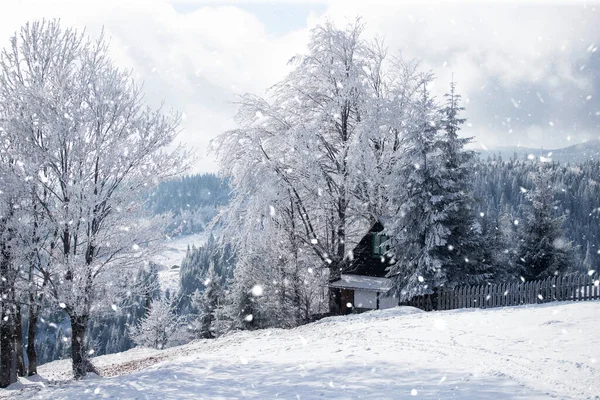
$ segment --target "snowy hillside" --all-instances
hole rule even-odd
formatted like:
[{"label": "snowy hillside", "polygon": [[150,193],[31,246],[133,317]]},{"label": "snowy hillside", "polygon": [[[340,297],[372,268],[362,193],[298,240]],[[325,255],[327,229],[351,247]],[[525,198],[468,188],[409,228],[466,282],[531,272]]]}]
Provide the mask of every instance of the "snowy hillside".
[{"label": "snowy hillside", "polygon": [[179,275],[181,262],[185,256],[186,252],[188,246],[194,246],[198,247],[203,245],[206,241],[206,233],[199,233],[175,238],[168,241],[165,246],[165,250],[153,257],[153,261],[162,266],[159,272],[159,278],[162,291],[168,289],[172,292],[177,290],[179,282]]},{"label": "snowy hillside", "polygon": [[[125,375],[43,387],[2,391],[2,395],[20,399],[55,399],[116,398],[139,399],[259,399],[275,398],[294,399],[400,399],[404,398],[509,399],[572,399],[599,398],[600,390],[600,337],[597,333],[600,302],[564,303],[483,310],[461,310],[425,313],[413,308],[405,307],[350,316],[329,318],[291,330],[276,329],[234,333],[215,340],[204,340],[164,351],[136,349],[123,353],[95,358],[94,362],[106,376],[135,372]],[[40,376],[59,380],[68,378],[70,365],[67,360],[40,366]]]}]

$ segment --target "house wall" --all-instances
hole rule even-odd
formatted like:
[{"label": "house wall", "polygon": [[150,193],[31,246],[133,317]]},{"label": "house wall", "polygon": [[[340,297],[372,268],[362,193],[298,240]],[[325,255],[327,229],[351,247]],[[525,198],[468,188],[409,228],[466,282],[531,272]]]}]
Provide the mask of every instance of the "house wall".
[{"label": "house wall", "polygon": [[398,298],[394,297],[391,296],[387,297],[382,294],[380,294],[380,309],[385,309],[394,307],[398,306]]},{"label": "house wall", "polygon": [[377,309],[377,304],[376,293],[367,291],[355,290],[354,293],[354,307],[361,309]]},{"label": "house wall", "polygon": [[[354,290],[354,307],[358,309],[377,309],[377,296],[376,292],[368,291]],[[380,293],[379,302],[379,309],[385,309],[395,307],[398,305],[398,299],[394,297],[387,297]]]}]

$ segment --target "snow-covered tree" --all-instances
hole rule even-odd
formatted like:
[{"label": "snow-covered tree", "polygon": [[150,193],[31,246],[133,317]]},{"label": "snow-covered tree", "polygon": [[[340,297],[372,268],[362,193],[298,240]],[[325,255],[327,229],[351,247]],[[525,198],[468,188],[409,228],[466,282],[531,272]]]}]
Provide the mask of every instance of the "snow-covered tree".
[{"label": "snow-covered tree", "polygon": [[57,21],[27,23],[13,38],[0,57],[0,102],[2,106],[2,124],[18,157],[22,172],[47,220],[51,239],[44,250],[49,262],[38,266],[39,272],[46,280],[46,294],[67,313],[71,319],[73,371],[76,378],[85,376],[87,368],[85,341],[87,323],[91,314],[112,307],[128,294],[127,286],[133,282],[138,270],[155,246],[148,246],[162,241],[166,218],[148,216],[142,200],[148,189],[165,178],[180,171],[182,151],[166,153],[164,149],[171,144],[178,131],[179,115],[165,115],[161,109],[154,111],[144,106],[142,93],[128,72],[117,69],[109,58],[107,42],[102,35],[96,42],[71,29],[63,29]]},{"label": "snow-covered tree", "polygon": [[461,96],[455,91],[455,83],[451,82],[450,92],[446,94],[446,104],[442,109],[442,125],[444,134],[442,142],[442,156],[445,160],[439,187],[435,193],[440,196],[442,206],[446,211],[446,217],[442,223],[449,229],[445,250],[442,250],[443,268],[447,271],[448,285],[477,284],[493,278],[493,266],[484,255],[481,218],[477,218],[475,208],[475,200],[473,196],[473,186],[474,170],[477,164],[476,153],[471,150],[466,150],[465,146],[471,142],[471,138],[458,137],[459,132],[466,119],[460,117],[459,113],[465,109],[460,105]]},{"label": "snow-covered tree", "polygon": [[161,349],[166,348],[171,336],[179,327],[179,319],[175,312],[176,306],[176,297],[163,297],[152,301],[148,314],[136,325],[130,328],[129,333],[130,337],[137,345]]},{"label": "snow-covered tree", "polygon": [[551,177],[552,171],[550,167],[541,164],[534,178],[535,188],[527,193],[527,198],[531,204],[526,214],[526,225],[523,230],[516,263],[520,268],[522,277],[527,280],[536,280],[566,272],[572,267],[573,256],[571,243],[564,236],[561,227],[565,217],[555,217],[555,211],[554,190]]},{"label": "snow-covered tree", "polygon": [[405,125],[402,140],[404,155],[397,167],[394,178],[397,183],[391,202],[391,210],[399,217],[386,227],[397,259],[395,264],[391,266],[389,274],[393,278],[395,292],[400,299],[407,299],[413,296],[431,292],[433,288],[444,285],[448,281],[447,272],[443,267],[446,248],[451,231],[446,224],[451,205],[447,204],[442,189],[445,185],[446,161],[443,151],[444,143],[441,130],[442,120],[437,107],[426,88],[432,78],[430,74],[423,77],[419,98],[411,106],[412,118],[407,121],[399,121]]},{"label": "snow-covered tree", "polygon": [[588,240],[586,247],[585,256],[583,262],[583,267],[586,271],[595,270],[594,260],[593,257],[590,243]]},{"label": "snow-covered tree", "polygon": [[192,297],[192,305],[196,312],[197,318],[198,335],[203,338],[214,338],[214,328],[213,324],[215,319],[215,312],[223,295],[220,281],[221,277],[216,274],[214,264],[211,263],[205,276],[203,284],[204,288],[202,292],[196,290]]},{"label": "snow-covered tree", "polygon": [[227,243],[219,243],[211,232],[206,242],[201,246],[197,248],[194,246],[188,247],[186,254],[181,263],[180,271],[179,294],[182,298],[182,308],[185,309],[190,305],[189,297],[197,290],[203,288],[209,268],[212,264],[220,286],[225,286],[228,279],[232,277],[235,261],[235,256],[232,251],[232,246]]},{"label": "snow-covered tree", "polygon": [[[241,247],[254,246],[251,242],[274,238],[265,248],[293,248],[298,251],[302,266],[327,271],[328,275],[316,274],[332,281],[340,277],[353,243],[380,215],[385,194],[378,194],[393,162],[392,153],[400,151],[393,143],[398,140],[397,133],[385,126],[385,118],[389,117],[384,106],[387,95],[382,66],[386,53],[380,46],[365,42],[361,37],[363,26],[359,21],[341,30],[329,22],[312,30],[308,54],[294,57],[292,70],[283,81],[274,86],[268,99],[246,94],[241,98],[237,121],[241,128],[224,133],[213,144],[225,176],[231,176],[235,195],[224,216],[226,236],[238,247],[237,255],[255,257]],[[334,291],[330,291],[330,309],[335,312],[338,303]],[[240,259],[238,265],[251,266],[252,262]]]}]

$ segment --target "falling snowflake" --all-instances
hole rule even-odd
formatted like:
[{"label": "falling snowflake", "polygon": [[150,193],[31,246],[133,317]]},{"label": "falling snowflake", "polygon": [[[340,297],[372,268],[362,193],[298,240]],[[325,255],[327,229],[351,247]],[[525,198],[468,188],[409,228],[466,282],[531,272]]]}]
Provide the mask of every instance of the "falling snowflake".
[{"label": "falling snowflake", "polygon": [[252,287],[251,292],[254,297],[258,297],[262,296],[264,291],[262,286],[257,284]]}]

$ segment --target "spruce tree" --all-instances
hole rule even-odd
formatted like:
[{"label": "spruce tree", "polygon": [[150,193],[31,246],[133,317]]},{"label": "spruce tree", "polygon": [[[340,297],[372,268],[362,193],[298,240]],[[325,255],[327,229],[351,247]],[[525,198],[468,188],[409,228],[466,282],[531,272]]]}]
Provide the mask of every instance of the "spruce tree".
[{"label": "spruce tree", "polygon": [[531,204],[526,213],[526,225],[523,231],[516,262],[520,269],[522,277],[527,281],[543,279],[553,275],[557,275],[568,271],[572,264],[572,250],[571,243],[566,240],[561,227],[565,217],[554,217],[554,206],[551,168],[542,164],[534,179],[535,189],[527,193],[526,197]]},{"label": "spruce tree", "polygon": [[443,155],[443,138],[440,133],[441,121],[440,114],[428,91],[424,81],[422,95],[414,104],[414,124],[407,127],[403,145],[405,149],[405,161],[394,176],[399,183],[392,201],[397,204],[399,218],[386,227],[396,254],[396,263],[391,266],[388,275],[392,278],[396,295],[402,300],[418,295],[429,293],[436,287],[443,286],[447,281],[446,272],[443,268],[444,258],[441,251],[446,247],[450,231],[444,223],[448,217],[447,205],[439,190],[444,184],[446,166]]},{"label": "spruce tree", "polygon": [[129,334],[131,338],[137,345],[162,349],[166,348],[170,337],[175,332],[178,327],[179,319],[175,313],[175,298],[171,298],[165,294],[163,298],[152,301],[149,313],[134,327],[129,330]]},{"label": "spruce tree", "polygon": [[492,277],[492,269],[489,258],[484,255],[482,243],[482,227],[475,214],[472,181],[473,183],[473,170],[476,163],[476,155],[474,151],[466,150],[465,146],[471,142],[472,138],[462,138],[457,135],[466,119],[459,117],[459,113],[465,109],[460,105],[461,96],[455,92],[455,83],[451,82],[450,93],[446,94],[446,104],[442,111],[442,124],[444,136],[441,144],[445,165],[440,171],[443,175],[435,192],[441,199],[442,208],[446,211],[445,217],[442,223],[450,233],[446,239],[447,245],[440,253],[449,284],[477,284]]},{"label": "spruce tree", "polygon": [[198,318],[198,333],[201,338],[214,338],[214,328],[213,323],[215,319],[215,311],[217,308],[222,295],[222,291],[220,281],[220,277],[216,274],[214,264],[211,262],[204,281],[204,289],[201,294],[197,289],[192,296],[192,305],[196,310]]},{"label": "spruce tree", "polygon": [[586,271],[588,271],[595,270],[593,257],[589,240],[587,242],[585,257],[583,262],[583,266]]}]

